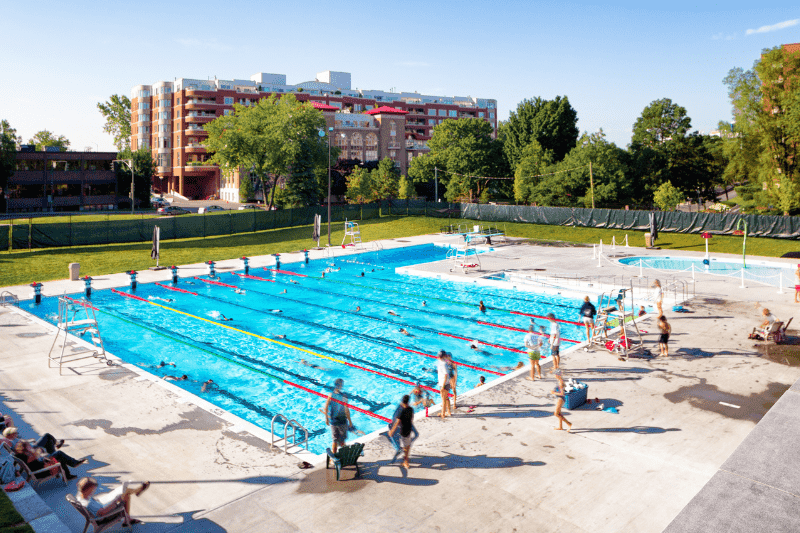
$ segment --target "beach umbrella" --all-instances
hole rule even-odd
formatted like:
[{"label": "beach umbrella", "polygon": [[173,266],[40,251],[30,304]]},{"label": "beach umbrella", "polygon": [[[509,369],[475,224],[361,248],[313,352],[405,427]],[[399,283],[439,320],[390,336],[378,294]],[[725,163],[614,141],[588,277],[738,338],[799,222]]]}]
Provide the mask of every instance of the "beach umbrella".
[{"label": "beach umbrella", "polygon": [[651,237],[651,242],[654,244],[658,235],[658,231],[655,214],[654,212],[650,212],[649,217],[649,221]]},{"label": "beach umbrella", "polygon": [[153,242],[151,252],[151,258],[157,260],[157,267],[160,256],[160,227],[156,225],[153,232]]}]

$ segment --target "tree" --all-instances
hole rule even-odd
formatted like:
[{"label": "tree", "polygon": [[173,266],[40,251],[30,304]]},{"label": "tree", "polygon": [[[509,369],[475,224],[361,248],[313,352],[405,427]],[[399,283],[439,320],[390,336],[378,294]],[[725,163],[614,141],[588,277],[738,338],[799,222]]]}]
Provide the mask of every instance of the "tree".
[{"label": "tree", "polygon": [[[118,153],[118,159],[125,160],[133,159],[134,169],[134,191],[135,205],[142,207],[149,207],[152,178],[156,164],[153,160],[150,148],[141,148],[133,153],[129,148]],[[131,170],[125,165],[116,165],[118,189],[118,195],[130,198]]]},{"label": "tree", "polygon": [[239,182],[239,201],[243,203],[249,202],[254,198],[255,194],[252,178],[248,172],[240,173]]},{"label": "tree", "polygon": [[69,139],[62,135],[57,136],[48,130],[43,130],[36,133],[27,143],[35,145],[37,150],[43,150],[43,146],[55,146],[59,148],[59,151],[67,151],[70,145]]},{"label": "tree", "polygon": [[412,180],[405,175],[401,175],[399,183],[399,190],[398,197],[401,199],[406,199],[411,198],[416,196],[416,191]]},{"label": "tree", "polygon": [[[800,52],[791,52],[779,46],[764,50],[751,70],[745,71],[740,68],[731,69],[723,82],[727,86],[736,121],[736,128],[742,135],[742,139],[758,140],[758,157],[756,167],[759,182],[765,184],[786,214],[800,208],[800,130]],[[735,162],[742,169],[741,159]]]},{"label": "tree", "polygon": [[654,195],[654,202],[662,211],[672,211],[682,202],[685,197],[683,193],[680,190],[673,186],[671,182],[666,181],[657,189]]},{"label": "tree", "polygon": [[[277,179],[281,176],[286,177],[287,187],[294,187],[290,182],[294,179],[307,179],[309,174],[305,171],[292,174],[291,167],[301,168],[316,167],[327,162],[327,141],[317,133],[325,129],[325,120],[321,112],[313,108],[312,104],[299,102],[293,94],[287,94],[278,99],[274,94],[252,106],[234,105],[234,114],[220,117],[204,126],[209,135],[203,143],[212,155],[211,160],[225,170],[250,169],[265,186],[262,190],[271,190],[269,206],[273,205]],[[303,186],[297,190],[308,190]]]},{"label": "tree", "polygon": [[650,103],[644,110],[633,126],[633,132],[632,143],[655,147],[668,140],[680,136],[684,136],[691,127],[691,120],[686,114],[686,109],[674,103],[668,97]]},{"label": "tree", "polygon": [[16,130],[10,126],[9,122],[5,119],[0,122],[0,212],[7,212],[5,196],[8,188],[8,180],[14,173],[16,162],[16,151],[21,140],[17,135]]},{"label": "tree", "polygon": [[435,128],[431,139],[428,143],[430,153],[413,159],[409,174],[416,178],[433,178],[433,166],[439,169],[438,175],[440,181],[446,188],[445,197],[449,202],[473,194],[478,197],[487,186],[490,177],[504,176],[507,172],[502,152],[502,144],[492,137],[493,129],[491,124],[479,118],[466,118],[457,120],[446,120]]},{"label": "tree", "polygon": [[347,190],[346,197],[350,203],[363,203],[371,201],[373,192],[372,176],[372,172],[363,167],[356,167],[353,171],[347,178]]},{"label": "tree", "polygon": [[395,198],[398,196],[400,180],[400,175],[396,163],[391,159],[387,157],[379,162],[373,182],[375,189],[373,197],[378,200]]},{"label": "tree", "polygon": [[577,113],[571,106],[567,97],[558,96],[553,100],[545,100],[539,97],[524,100],[518,104],[516,111],[511,112],[508,120],[500,125],[500,135],[505,156],[512,172],[515,172],[519,162],[523,157],[523,150],[533,141],[538,142],[543,149],[551,152],[554,162],[561,161],[575,145],[579,134],[577,126]]},{"label": "tree", "polygon": [[544,169],[553,163],[552,151],[543,149],[537,140],[533,140],[522,150],[521,157],[516,167],[514,183],[514,197],[517,202],[528,203],[534,202],[534,191],[536,186],[541,180],[541,175]]},{"label": "tree", "polygon": [[126,95],[114,95],[110,97],[109,101],[102,103],[97,103],[98,108],[105,119],[105,123],[103,130],[113,136],[115,145],[118,151],[122,151],[130,147],[131,131],[131,101]]}]

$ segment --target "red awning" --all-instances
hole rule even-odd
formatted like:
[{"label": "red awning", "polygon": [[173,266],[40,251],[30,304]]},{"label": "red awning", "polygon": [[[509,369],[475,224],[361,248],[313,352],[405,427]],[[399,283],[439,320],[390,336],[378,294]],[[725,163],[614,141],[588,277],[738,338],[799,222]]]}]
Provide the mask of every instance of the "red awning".
[{"label": "red awning", "polygon": [[369,110],[364,112],[364,114],[374,115],[379,114],[395,114],[404,115],[409,112],[403,110],[387,106],[382,106],[377,108]]}]

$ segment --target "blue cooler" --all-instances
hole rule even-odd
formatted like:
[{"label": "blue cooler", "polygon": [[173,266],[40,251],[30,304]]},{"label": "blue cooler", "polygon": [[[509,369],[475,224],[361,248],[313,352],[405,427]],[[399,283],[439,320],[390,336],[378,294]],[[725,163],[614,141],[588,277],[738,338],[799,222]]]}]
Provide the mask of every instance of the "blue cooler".
[{"label": "blue cooler", "polygon": [[565,392],[565,402],[563,407],[568,410],[575,409],[586,403],[588,395],[588,385],[579,381],[575,381],[575,386],[571,392]]}]

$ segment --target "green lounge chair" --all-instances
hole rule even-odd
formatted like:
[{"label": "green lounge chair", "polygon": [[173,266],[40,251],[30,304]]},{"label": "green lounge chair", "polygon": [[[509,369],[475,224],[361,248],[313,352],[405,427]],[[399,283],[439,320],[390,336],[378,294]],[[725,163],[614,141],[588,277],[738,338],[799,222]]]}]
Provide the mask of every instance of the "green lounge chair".
[{"label": "green lounge chair", "polygon": [[340,447],[335,454],[329,447],[326,451],[327,455],[326,462],[326,470],[330,465],[330,461],[332,460],[336,469],[336,479],[339,480],[341,468],[348,466],[356,466],[356,476],[360,476],[360,470],[357,461],[363,454],[364,443],[358,443],[347,446]]}]

